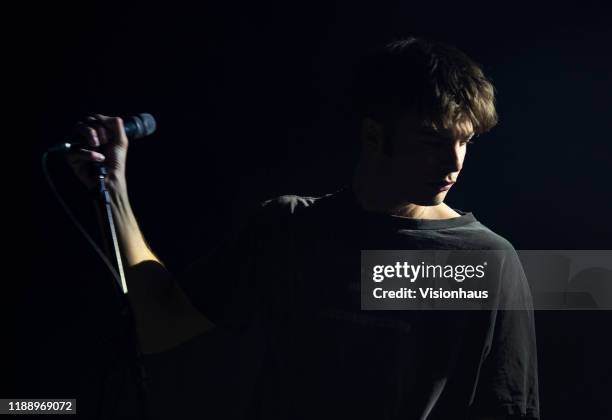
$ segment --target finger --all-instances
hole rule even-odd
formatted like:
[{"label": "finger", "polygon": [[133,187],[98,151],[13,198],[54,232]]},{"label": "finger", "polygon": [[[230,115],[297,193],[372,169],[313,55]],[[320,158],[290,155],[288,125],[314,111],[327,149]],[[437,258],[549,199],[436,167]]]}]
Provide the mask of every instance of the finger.
[{"label": "finger", "polygon": [[77,149],[66,154],[66,160],[69,164],[74,165],[78,165],[84,162],[101,162],[105,160],[105,156],[98,152],[92,150],[84,149]]},{"label": "finger", "polygon": [[94,114],[93,116],[100,122],[108,132],[112,134],[117,141],[119,145],[127,147],[128,143],[127,137],[125,133],[123,121],[120,117],[115,117],[107,116],[100,114]]},{"label": "finger", "polygon": [[94,128],[96,132],[99,139],[99,144],[107,144],[109,140],[109,136],[102,120],[97,117],[99,114],[93,114],[95,115],[90,115],[86,117],[87,122]]},{"label": "finger", "polygon": [[77,137],[85,142],[88,146],[97,147],[100,145],[98,134],[94,128],[82,122],[78,122],[74,129],[74,132]]}]

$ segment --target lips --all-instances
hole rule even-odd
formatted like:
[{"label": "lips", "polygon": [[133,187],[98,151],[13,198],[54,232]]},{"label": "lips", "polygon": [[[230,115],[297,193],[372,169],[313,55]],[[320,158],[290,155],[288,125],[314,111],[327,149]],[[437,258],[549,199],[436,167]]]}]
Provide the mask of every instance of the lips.
[{"label": "lips", "polygon": [[431,185],[438,191],[444,191],[450,189],[451,187],[455,182],[453,181],[442,180],[440,181],[435,181],[429,184]]},{"label": "lips", "polygon": [[449,186],[455,183],[454,181],[440,180],[442,181],[435,181],[430,184],[437,187],[444,187]]}]

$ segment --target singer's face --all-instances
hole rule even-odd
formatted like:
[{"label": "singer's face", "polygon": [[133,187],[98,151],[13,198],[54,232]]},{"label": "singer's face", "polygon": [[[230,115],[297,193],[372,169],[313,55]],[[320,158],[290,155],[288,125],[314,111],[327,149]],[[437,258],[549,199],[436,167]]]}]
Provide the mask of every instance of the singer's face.
[{"label": "singer's face", "polygon": [[[467,145],[473,134],[473,127],[470,121],[466,119],[452,127],[438,127],[424,123],[411,114],[407,114],[401,118],[385,133],[385,129],[380,125],[373,130],[380,133],[383,141],[389,141],[391,150],[385,151],[383,147],[373,151],[379,178],[397,197],[416,204],[430,206],[442,203],[453,184],[457,181],[466,156]],[[369,124],[377,124],[372,119]]]}]

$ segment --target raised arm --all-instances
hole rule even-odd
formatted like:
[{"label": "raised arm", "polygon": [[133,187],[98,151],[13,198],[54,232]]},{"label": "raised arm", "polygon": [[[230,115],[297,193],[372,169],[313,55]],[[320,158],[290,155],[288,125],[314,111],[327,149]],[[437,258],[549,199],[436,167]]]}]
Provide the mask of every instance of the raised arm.
[{"label": "raised arm", "polygon": [[104,162],[108,169],[106,184],[111,200],[116,230],[122,253],[129,293],[127,293],[132,304],[136,326],[143,353],[153,353],[165,351],[211,329],[213,324],[192,305],[171,274],[147,244],[130,204],[125,170],[129,143],[123,128],[123,123],[121,118],[95,115],[77,126],[77,131],[88,146],[71,152],[66,155],[66,160],[82,183],[89,189],[97,185],[91,162]]}]

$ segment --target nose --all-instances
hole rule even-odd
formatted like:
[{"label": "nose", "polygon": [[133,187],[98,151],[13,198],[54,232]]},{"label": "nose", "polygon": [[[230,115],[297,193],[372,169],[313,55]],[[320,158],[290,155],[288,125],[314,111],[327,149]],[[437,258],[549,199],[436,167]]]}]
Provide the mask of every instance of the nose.
[{"label": "nose", "polygon": [[459,142],[450,145],[442,151],[443,156],[441,157],[442,163],[444,168],[447,173],[458,172],[462,169],[465,151]]}]

